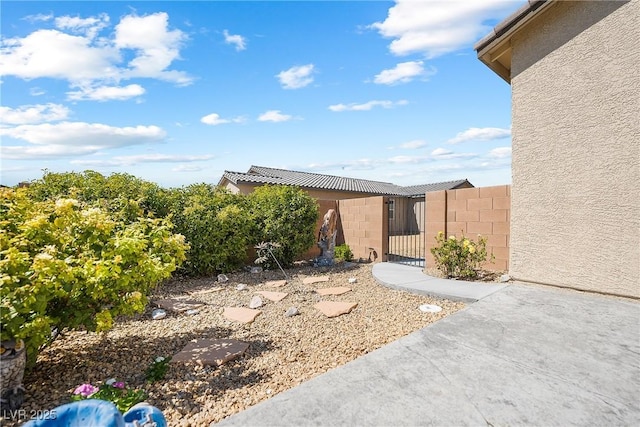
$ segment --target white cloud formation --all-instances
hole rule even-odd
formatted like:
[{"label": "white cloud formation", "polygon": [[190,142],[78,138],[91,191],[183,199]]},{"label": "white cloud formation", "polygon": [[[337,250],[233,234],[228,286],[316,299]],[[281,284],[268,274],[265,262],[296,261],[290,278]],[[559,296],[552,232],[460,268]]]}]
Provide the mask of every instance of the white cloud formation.
[{"label": "white cloud formation", "polygon": [[79,90],[67,92],[68,99],[73,100],[85,100],[97,101],[120,100],[124,100],[140,96],[145,93],[145,89],[141,86],[137,84],[131,84],[126,86],[111,86],[89,87],[81,87]]},{"label": "white cloud formation", "polygon": [[335,112],[350,111],[368,111],[375,107],[381,107],[386,109],[393,108],[397,106],[407,105],[409,101],[403,100],[398,101],[380,100],[374,100],[361,104],[352,103],[350,104],[340,104],[330,105],[328,109]]},{"label": "white cloud formation", "polygon": [[494,127],[478,128],[473,127],[459,133],[453,138],[450,139],[446,142],[453,144],[470,141],[488,141],[510,137],[511,133],[511,129],[496,128]]},{"label": "white cloud formation", "polygon": [[123,156],[115,156],[109,160],[95,160],[91,159],[85,160],[73,160],[69,163],[80,165],[94,167],[130,166],[136,165],[142,163],[173,163],[196,162],[209,160],[213,158],[213,155],[171,155],[155,153],[156,154],[147,154]]},{"label": "white cloud formation", "polygon": [[31,96],[40,96],[46,94],[46,91],[41,88],[37,87],[33,87],[31,88],[30,88],[29,92]]},{"label": "white cloud formation", "polygon": [[294,66],[287,70],[283,71],[276,75],[284,89],[298,89],[306,86],[313,82],[313,78],[312,75],[314,71],[314,64],[308,64],[301,66]]},{"label": "white cloud formation", "polygon": [[214,126],[229,123],[242,123],[246,121],[246,117],[240,116],[230,119],[225,119],[221,118],[219,114],[215,113],[212,113],[203,117],[202,117],[200,121],[205,124]]},{"label": "white cloud formation", "polygon": [[[161,12],[145,16],[129,15],[122,17],[109,36],[100,36],[109,25],[109,17],[105,14],[86,18],[65,16],[55,18],[53,22],[56,28],[41,28],[23,37],[4,38],[0,40],[0,74],[28,80],[39,78],[50,78],[68,81],[74,95],[82,99],[92,99],[81,93],[90,91],[85,88],[120,88],[120,81],[135,78],[152,78],[171,82],[180,85],[190,84],[194,79],[185,72],[170,69],[173,62],[180,59],[180,50],[188,36],[178,29],[169,30],[168,14]],[[126,91],[139,90],[141,85],[128,85]],[[119,94],[111,99],[127,99],[119,89]],[[125,58],[130,60],[123,64]]]},{"label": "white cloud formation", "polygon": [[386,19],[382,22],[373,23],[370,27],[377,30],[383,37],[393,39],[389,47],[392,53],[400,56],[416,53],[421,53],[428,59],[471,46],[480,38],[491,31],[492,27],[486,23],[488,19],[503,17],[514,8],[513,0],[486,0],[480,1],[458,0],[396,0],[396,4],[390,8]]},{"label": "white cloud formation", "polygon": [[54,18],[54,17],[53,13],[45,14],[47,15],[39,13],[41,14],[29,15],[28,15],[23,18],[22,19],[27,21],[33,24],[40,21],[45,22],[50,20]]},{"label": "white cloud formation", "polygon": [[269,122],[282,122],[290,120],[294,118],[291,115],[283,114],[278,110],[269,110],[258,117],[258,121]]},{"label": "white cloud formation", "polygon": [[395,68],[386,70],[384,70],[374,77],[374,83],[378,84],[393,85],[404,83],[407,83],[413,80],[417,77],[421,77],[424,79],[435,74],[436,70],[435,67],[430,67],[425,69],[423,61],[410,61],[408,62],[398,63]]},{"label": "white cloud formation", "polygon": [[89,39],[93,39],[100,31],[108,26],[110,19],[107,14],[103,13],[96,17],[83,18],[67,16],[56,17],[54,21],[57,28],[63,30],[68,30],[74,33],[86,35]]},{"label": "white cloud formation", "polygon": [[246,38],[240,35],[233,35],[228,32],[228,30],[224,29],[223,34],[225,39],[225,43],[234,45],[236,50],[237,51],[241,51],[246,49]]},{"label": "white cloud formation", "polygon": [[444,160],[457,159],[470,158],[477,157],[477,154],[471,153],[455,153],[451,151],[441,147],[434,149],[431,153],[431,157],[435,160]]},{"label": "white cloud formation", "polygon": [[425,156],[411,156],[402,155],[393,157],[387,159],[387,163],[398,164],[411,164],[422,163],[429,160],[429,157]]},{"label": "white cloud formation", "polygon": [[195,172],[202,171],[204,168],[202,166],[192,165],[186,165],[182,164],[172,168],[172,172]]},{"label": "white cloud formation", "polygon": [[49,103],[47,104],[27,105],[18,107],[14,109],[9,107],[0,106],[0,124],[17,125],[33,124],[38,123],[64,120],[69,116],[70,110],[65,106],[58,104]]},{"label": "white cloud formation", "polygon": [[490,158],[499,159],[507,158],[511,157],[512,152],[512,148],[510,147],[498,147],[489,151],[488,155],[486,155]]},{"label": "white cloud formation", "polygon": [[405,149],[417,149],[425,146],[428,144],[423,140],[413,140],[400,144],[399,147]]},{"label": "white cloud formation", "polygon": [[46,123],[31,125],[24,125],[8,128],[0,128],[0,136],[30,143],[32,145],[10,145],[4,144],[0,149],[3,158],[12,159],[22,159],[53,158],[67,156],[75,156],[95,153],[99,151],[127,146],[139,145],[162,141],[167,134],[162,128],[155,126],[117,127],[97,123],[68,122],[53,123]]}]

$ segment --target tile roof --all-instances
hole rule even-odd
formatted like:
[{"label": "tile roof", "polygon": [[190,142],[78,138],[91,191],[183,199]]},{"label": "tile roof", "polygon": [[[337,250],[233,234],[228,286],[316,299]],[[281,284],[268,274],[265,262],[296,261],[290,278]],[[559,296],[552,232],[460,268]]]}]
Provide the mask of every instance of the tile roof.
[{"label": "tile roof", "polygon": [[226,179],[234,184],[243,183],[277,184],[298,186],[304,188],[367,193],[372,194],[396,196],[421,196],[430,191],[453,189],[469,181],[465,179],[459,180],[403,187],[391,183],[313,173],[257,166],[252,166],[247,173],[225,171],[219,183]]}]

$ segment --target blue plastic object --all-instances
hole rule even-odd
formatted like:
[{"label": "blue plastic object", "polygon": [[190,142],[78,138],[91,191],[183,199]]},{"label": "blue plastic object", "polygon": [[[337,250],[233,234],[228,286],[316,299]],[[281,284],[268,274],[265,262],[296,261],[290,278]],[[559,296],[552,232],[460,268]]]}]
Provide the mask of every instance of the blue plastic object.
[{"label": "blue plastic object", "polygon": [[146,403],[137,404],[123,415],[114,404],[108,401],[93,399],[87,399],[63,405],[47,412],[46,418],[29,420],[23,427],[143,427],[167,427],[166,419],[159,409]]},{"label": "blue plastic object", "polygon": [[33,419],[24,424],[23,427],[126,427],[123,417],[117,408],[113,403],[106,401],[94,399],[87,399],[63,405],[55,408],[47,413],[46,419]]}]

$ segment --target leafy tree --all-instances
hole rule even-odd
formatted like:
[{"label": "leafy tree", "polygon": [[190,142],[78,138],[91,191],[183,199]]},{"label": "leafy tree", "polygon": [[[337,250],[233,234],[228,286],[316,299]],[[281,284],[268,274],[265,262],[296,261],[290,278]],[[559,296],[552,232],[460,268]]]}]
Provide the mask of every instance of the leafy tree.
[{"label": "leafy tree", "polygon": [[286,266],[290,266],[296,258],[301,255],[315,244],[315,230],[318,219],[318,206],[316,200],[297,187],[264,185],[257,188],[248,196],[249,204],[254,225],[253,243],[268,242],[277,242],[280,246],[274,250],[274,255]]}]

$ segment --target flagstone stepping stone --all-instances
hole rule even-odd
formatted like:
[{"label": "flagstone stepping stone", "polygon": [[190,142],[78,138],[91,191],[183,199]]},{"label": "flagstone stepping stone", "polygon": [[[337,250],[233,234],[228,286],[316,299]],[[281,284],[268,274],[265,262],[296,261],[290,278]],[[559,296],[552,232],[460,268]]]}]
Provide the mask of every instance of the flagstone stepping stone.
[{"label": "flagstone stepping stone", "polygon": [[257,293],[263,296],[269,300],[274,302],[278,302],[285,298],[288,294],[288,293],[281,292],[263,291],[259,291],[255,293]]},{"label": "flagstone stepping stone", "polygon": [[223,316],[228,319],[234,321],[245,323],[252,323],[259,314],[263,313],[259,310],[241,307],[225,307],[224,309]]},{"label": "flagstone stepping stone", "polygon": [[322,282],[328,282],[330,277],[326,276],[318,276],[316,277],[308,277],[303,279],[303,284],[307,285]]},{"label": "flagstone stepping stone", "polygon": [[222,291],[225,288],[221,287],[215,287],[213,288],[207,289],[191,292],[191,295],[198,295],[216,292]]},{"label": "flagstone stepping stone", "polygon": [[350,313],[358,304],[356,303],[342,302],[322,301],[314,305],[314,307],[329,318],[336,317],[341,315]]},{"label": "flagstone stepping stone", "polygon": [[265,282],[265,285],[266,287],[277,288],[281,287],[287,284],[287,280],[278,280],[276,281],[269,281]]},{"label": "flagstone stepping stone", "polygon": [[351,288],[345,287],[333,287],[329,288],[325,288],[317,289],[316,291],[319,295],[323,296],[330,295],[339,295],[343,294],[352,290]]},{"label": "flagstone stepping stone", "polygon": [[166,300],[160,300],[155,302],[159,307],[172,312],[181,313],[190,310],[199,308],[204,306],[205,304],[201,302],[193,300],[164,299]]},{"label": "flagstone stepping stone", "polygon": [[248,349],[249,344],[241,341],[230,339],[195,339],[187,344],[181,351],[172,357],[171,362],[196,363],[203,366],[219,366],[242,355]]}]

